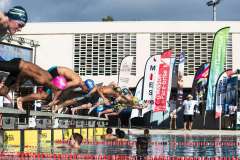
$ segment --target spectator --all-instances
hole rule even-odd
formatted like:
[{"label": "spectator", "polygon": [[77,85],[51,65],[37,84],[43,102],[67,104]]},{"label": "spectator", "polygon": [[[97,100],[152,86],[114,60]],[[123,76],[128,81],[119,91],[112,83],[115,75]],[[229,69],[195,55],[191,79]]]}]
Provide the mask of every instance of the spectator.
[{"label": "spectator", "polygon": [[187,125],[188,125],[188,129],[190,130],[192,129],[193,120],[194,110],[195,105],[199,104],[196,102],[198,101],[193,100],[193,96],[190,94],[188,95],[186,101],[185,99],[183,103],[184,111],[184,130],[186,130],[187,129]]}]

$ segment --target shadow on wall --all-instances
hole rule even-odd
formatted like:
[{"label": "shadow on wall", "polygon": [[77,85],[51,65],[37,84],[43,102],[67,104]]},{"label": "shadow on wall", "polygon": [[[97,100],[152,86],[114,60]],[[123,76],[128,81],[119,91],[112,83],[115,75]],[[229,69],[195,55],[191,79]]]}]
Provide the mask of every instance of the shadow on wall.
[{"label": "shadow on wall", "polygon": [[[219,125],[219,121],[214,118],[215,114],[214,111],[207,111],[206,114],[206,123],[204,128],[204,114],[197,114],[197,115],[193,117],[193,129],[218,129]],[[141,127],[154,128],[169,129],[170,121],[170,117],[169,117],[161,122],[159,125],[157,121],[155,121],[150,124],[150,112],[149,112],[145,114],[143,118],[137,117],[139,118],[134,118],[131,120],[132,124],[132,126],[137,126]],[[183,109],[182,109],[179,112],[178,111],[176,123],[177,121],[177,129],[182,129],[183,127]],[[150,126],[152,127],[149,127]]]},{"label": "shadow on wall", "polygon": [[[165,129],[169,129],[170,122],[170,118],[168,115],[163,115],[168,117],[159,124],[158,125],[158,121],[155,121],[151,123],[150,124],[151,112],[147,112],[144,116],[142,119],[142,117],[138,117],[131,119],[131,123],[132,127],[139,127]],[[215,114],[215,112],[213,111],[207,111],[206,114],[206,124],[204,128],[204,112],[201,114],[197,114],[197,115],[193,117],[193,129],[218,129],[219,127],[219,121],[214,118]],[[121,124],[126,127],[130,125],[128,124],[131,113],[132,112],[127,111],[126,113],[124,112],[120,114]],[[183,127],[183,109],[181,109],[177,114],[177,118],[176,122],[177,124],[177,129],[182,129]],[[112,126],[117,126],[118,124],[118,119],[115,115],[114,117],[108,117],[110,118],[109,125]]]}]

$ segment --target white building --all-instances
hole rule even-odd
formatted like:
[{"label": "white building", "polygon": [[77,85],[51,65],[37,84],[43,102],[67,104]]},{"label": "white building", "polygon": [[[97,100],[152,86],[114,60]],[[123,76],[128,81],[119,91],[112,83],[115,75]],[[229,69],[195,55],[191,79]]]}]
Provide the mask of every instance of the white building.
[{"label": "white building", "polygon": [[140,78],[143,76],[145,64],[150,55],[162,53],[165,50],[171,48],[175,54],[179,53],[181,50],[185,51],[187,59],[185,66],[184,88],[191,88],[193,77],[197,68],[202,64],[210,61],[212,48],[212,44],[215,32],[224,27],[230,26],[230,34],[227,49],[227,59],[226,68],[240,68],[240,63],[238,63],[240,56],[240,22],[225,22],[189,21],[170,21],[166,22],[141,21],[137,22],[72,22],[50,23],[28,23],[19,34],[23,37],[38,41],[40,45],[36,51],[36,63],[45,69],[47,69],[54,65],[59,65],[71,68],[76,72],[80,74],[84,79],[91,78],[97,83],[104,82],[106,85],[112,81],[117,81],[118,70],[122,58],[127,55],[133,55],[137,57],[133,67],[134,68],[131,79],[131,86],[134,87]]}]

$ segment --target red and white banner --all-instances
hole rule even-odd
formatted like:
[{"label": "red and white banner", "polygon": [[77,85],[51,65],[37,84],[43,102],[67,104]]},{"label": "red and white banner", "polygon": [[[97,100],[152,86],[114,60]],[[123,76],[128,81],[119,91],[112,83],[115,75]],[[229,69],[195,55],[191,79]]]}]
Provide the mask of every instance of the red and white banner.
[{"label": "red and white banner", "polygon": [[151,107],[154,112],[162,112],[166,111],[169,86],[169,81],[171,74],[171,68],[170,70],[172,52],[171,50],[167,50],[160,55],[155,55],[149,58],[147,62],[145,67],[143,91],[143,98],[144,102],[151,106]]},{"label": "red and white banner", "polygon": [[120,86],[122,88],[126,87],[127,89],[129,86],[129,82],[131,74],[132,69],[132,65],[134,57],[135,56],[127,56],[125,57],[124,57],[121,63],[119,73],[118,82],[118,86]]}]

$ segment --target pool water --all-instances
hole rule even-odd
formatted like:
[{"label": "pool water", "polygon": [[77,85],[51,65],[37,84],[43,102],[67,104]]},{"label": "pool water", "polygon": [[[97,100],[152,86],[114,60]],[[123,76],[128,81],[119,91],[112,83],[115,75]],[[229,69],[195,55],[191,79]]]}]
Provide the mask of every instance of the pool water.
[{"label": "pool water", "polygon": [[[184,135],[152,135],[149,139],[148,148],[144,155],[153,156],[186,157],[240,157],[240,136],[234,135],[214,135],[208,136],[198,135],[194,135],[186,134]],[[51,146],[51,142],[41,145],[34,147],[30,146],[26,146],[22,148],[18,148],[21,146],[9,146],[3,145],[1,150],[4,152],[13,152],[15,151],[33,153],[60,154],[91,155],[121,155],[136,156],[137,151],[135,141],[136,143],[136,138],[141,135],[130,135],[127,141],[120,142],[116,141],[102,142],[98,141],[92,142],[83,142],[80,149],[71,149],[63,147],[65,145],[65,142],[59,143],[53,143]]]}]

